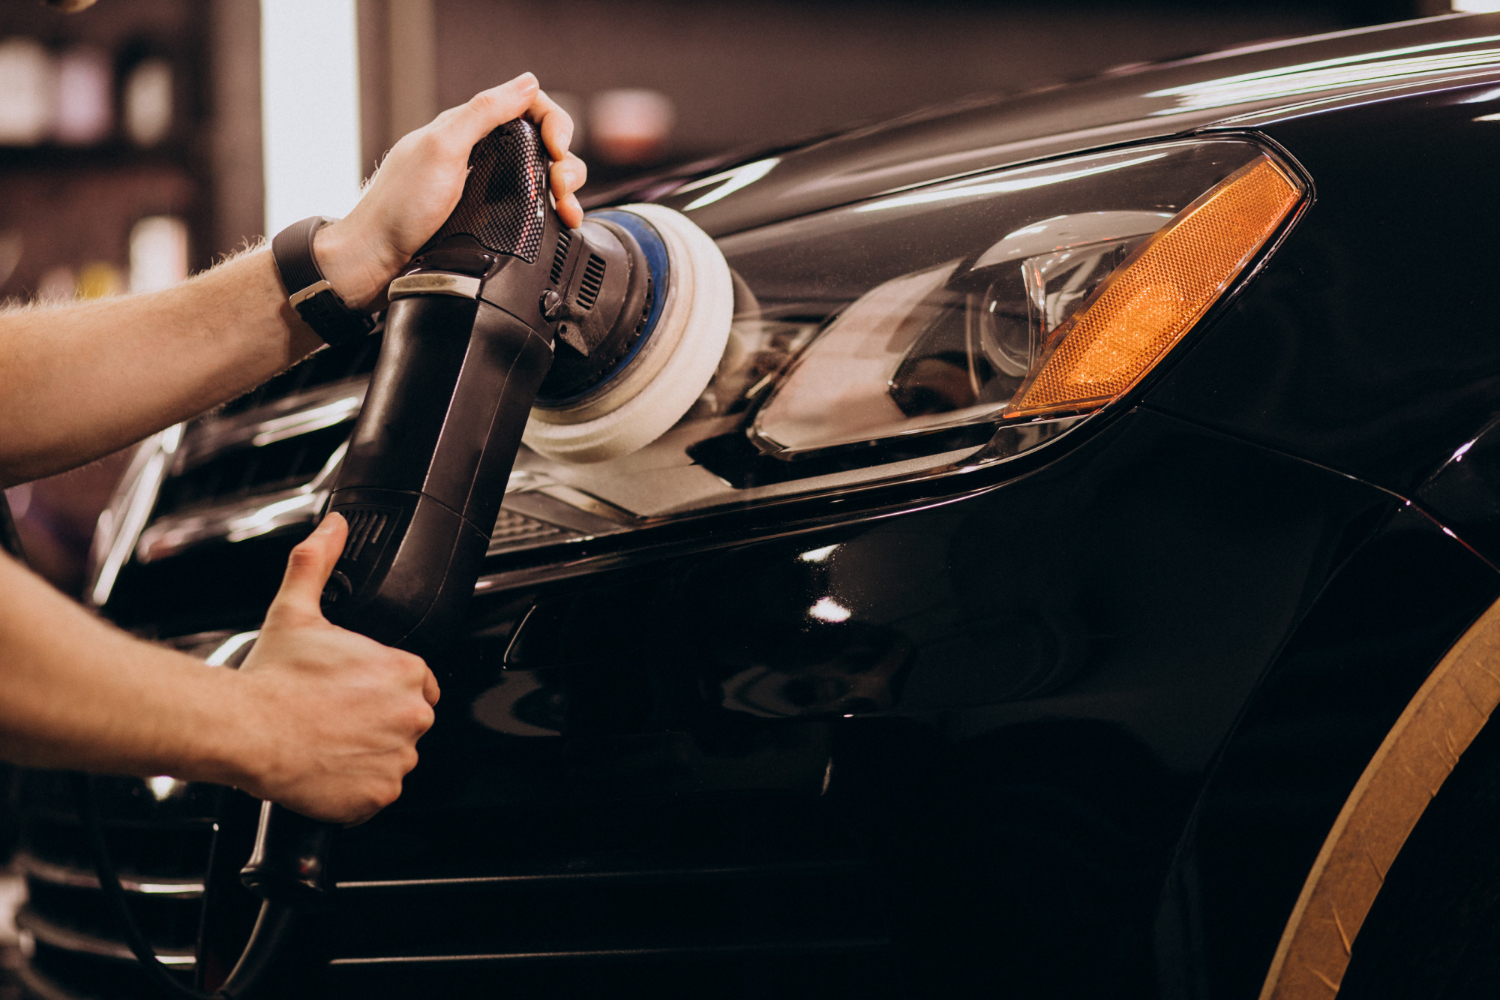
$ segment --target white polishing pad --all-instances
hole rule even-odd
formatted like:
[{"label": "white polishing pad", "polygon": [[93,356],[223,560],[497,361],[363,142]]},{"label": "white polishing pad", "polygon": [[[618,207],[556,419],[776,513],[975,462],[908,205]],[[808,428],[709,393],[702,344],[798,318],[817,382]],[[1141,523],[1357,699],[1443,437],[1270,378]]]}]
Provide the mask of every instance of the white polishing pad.
[{"label": "white polishing pad", "polygon": [[635,204],[619,208],[645,219],[658,231],[668,251],[668,286],[659,321],[631,365],[598,396],[577,407],[555,410],[533,408],[522,441],[539,454],[571,463],[594,463],[627,455],[651,443],[685,415],[710,382],[724,353],[733,315],[733,287],[729,267],[713,240],[693,222],[675,210],[651,204]]}]

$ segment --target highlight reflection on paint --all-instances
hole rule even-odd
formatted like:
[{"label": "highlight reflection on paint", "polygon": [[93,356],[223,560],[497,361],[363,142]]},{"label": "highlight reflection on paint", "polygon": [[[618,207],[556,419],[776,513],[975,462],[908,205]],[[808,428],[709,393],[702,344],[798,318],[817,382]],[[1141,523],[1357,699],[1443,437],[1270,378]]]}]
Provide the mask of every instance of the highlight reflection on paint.
[{"label": "highlight reflection on paint", "polygon": [[682,211],[691,211],[719,201],[734,192],[742,189],[766,176],[780,161],[780,157],[772,157],[739,166],[727,171],[696,180],[677,189],[677,193],[685,192],[715,185],[719,186],[684,206]]},{"label": "highlight reflection on paint", "polygon": [[838,603],[831,597],[822,597],[809,610],[809,615],[814,618],[829,623],[840,623],[848,620],[851,616],[852,612]]},{"label": "highlight reflection on paint", "polygon": [[1454,40],[1317,61],[1304,64],[1237,75],[1150,92],[1145,96],[1175,98],[1177,106],[1159,111],[1155,115],[1168,115],[1258,101],[1275,100],[1412,77],[1500,65],[1500,48],[1491,47],[1458,51],[1442,51],[1500,40],[1500,35]]},{"label": "highlight reflection on paint", "polygon": [[186,783],[169,776],[163,775],[146,778],[145,782],[156,801],[164,801],[186,788]]}]

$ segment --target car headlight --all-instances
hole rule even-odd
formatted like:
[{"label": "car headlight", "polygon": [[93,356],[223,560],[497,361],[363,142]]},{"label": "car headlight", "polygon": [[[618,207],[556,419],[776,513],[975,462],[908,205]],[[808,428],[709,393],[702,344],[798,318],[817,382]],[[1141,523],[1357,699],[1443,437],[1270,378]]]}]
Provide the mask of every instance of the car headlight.
[{"label": "car headlight", "polygon": [[666,435],[634,455],[592,465],[569,465],[522,452],[506,507],[587,532],[612,531],[729,505],[960,470],[1007,461],[1056,439],[1130,392],[1232,286],[1306,198],[1307,184],[1271,151],[1247,138],[1212,138],[1134,147],[999,171],[904,191],[719,239],[735,278],[735,315],[729,345],[715,378],[693,409]]}]

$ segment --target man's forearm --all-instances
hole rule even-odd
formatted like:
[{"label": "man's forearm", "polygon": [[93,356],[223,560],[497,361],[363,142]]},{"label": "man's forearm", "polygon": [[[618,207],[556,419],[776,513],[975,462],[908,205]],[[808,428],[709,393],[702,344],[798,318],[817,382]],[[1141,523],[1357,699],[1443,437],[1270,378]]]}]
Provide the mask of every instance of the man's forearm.
[{"label": "man's forearm", "polygon": [[240,710],[241,688],[233,671],[207,667],[183,654],[142,642],[96,619],[8,557],[0,556],[0,687],[0,759],[31,766],[146,775],[169,773],[181,778],[243,784],[247,776],[236,762],[244,760],[252,737]]},{"label": "man's forearm", "polygon": [[315,349],[321,343],[290,309],[269,251],[264,249],[235,258],[178,286],[160,292],[63,307],[24,309],[0,315],[0,486],[26,481],[76,467],[246,392]]}]

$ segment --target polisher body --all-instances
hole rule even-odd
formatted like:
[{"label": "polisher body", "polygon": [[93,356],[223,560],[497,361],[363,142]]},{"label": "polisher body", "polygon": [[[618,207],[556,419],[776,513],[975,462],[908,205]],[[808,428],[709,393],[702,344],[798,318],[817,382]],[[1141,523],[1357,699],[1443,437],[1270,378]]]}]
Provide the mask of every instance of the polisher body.
[{"label": "polisher body", "polygon": [[[531,403],[553,357],[551,337],[487,301],[425,295],[392,302],[386,341],[330,507],[347,518],[351,533],[325,597],[325,611],[334,622],[391,645],[421,646],[450,627],[477,579]],[[449,336],[412,335],[431,328],[448,328]]]},{"label": "polisher body", "polygon": [[547,200],[547,161],[533,128],[521,120],[502,127],[475,147],[469,181],[453,216],[392,283],[381,354],[329,505],[349,521],[350,535],[323,599],[329,620],[388,644],[419,650],[441,644],[463,611],[479,573],[531,407],[549,376],[568,387],[586,385],[634,333],[649,293],[649,271],[636,263],[640,251],[598,223],[567,231]]}]

